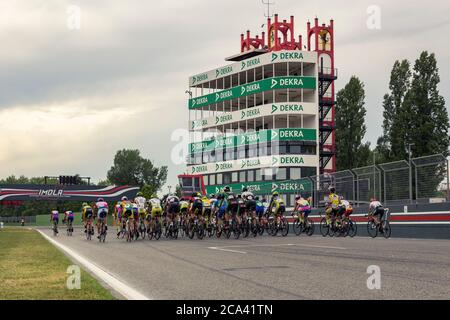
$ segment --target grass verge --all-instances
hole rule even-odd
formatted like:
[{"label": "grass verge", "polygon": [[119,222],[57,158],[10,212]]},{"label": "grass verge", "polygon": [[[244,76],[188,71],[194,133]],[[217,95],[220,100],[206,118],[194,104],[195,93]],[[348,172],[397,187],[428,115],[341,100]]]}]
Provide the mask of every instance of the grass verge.
[{"label": "grass verge", "polygon": [[0,299],[20,300],[93,300],[114,299],[111,293],[99,284],[97,280],[81,269],[81,289],[69,290],[66,286],[67,277],[71,275],[66,273],[67,268],[74,263],[66,256],[41,236],[37,231],[13,227],[0,230]]}]

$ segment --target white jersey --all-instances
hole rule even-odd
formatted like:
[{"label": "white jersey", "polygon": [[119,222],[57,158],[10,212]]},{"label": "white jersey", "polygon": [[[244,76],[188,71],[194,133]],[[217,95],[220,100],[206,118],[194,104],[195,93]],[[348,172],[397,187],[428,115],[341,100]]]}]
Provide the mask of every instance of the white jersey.
[{"label": "white jersey", "polygon": [[245,200],[254,200],[254,198],[255,198],[253,193],[248,191],[242,193],[242,198]]},{"label": "white jersey", "polygon": [[340,206],[345,208],[347,209],[350,205],[350,203],[346,200],[341,200],[340,202]]},{"label": "white jersey", "polygon": [[154,198],[150,199],[150,204],[152,207],[153,208],[161,208],[161,200],[157,198]]},{"label": "white jersey", "polygon": [[382,204],[378,201],[373,201],[371,202],[369,207],[371,212],[377,211],[376,210],[377,208],[382,207]]},{"label": "white jersey", "polygon": [[145,210],[146,199],[144,197],[140,196],[139,196],[134,199],[136,204],[137,204],[138,208],[138,209]]}]

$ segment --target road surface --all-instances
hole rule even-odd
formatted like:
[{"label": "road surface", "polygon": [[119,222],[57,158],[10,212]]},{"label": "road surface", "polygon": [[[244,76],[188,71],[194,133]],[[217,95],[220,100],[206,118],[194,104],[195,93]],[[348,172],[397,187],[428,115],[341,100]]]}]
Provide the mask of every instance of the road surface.
[{"label": "road surface", "polygon": [[[57,241],[150,299],[345,299],[450,299],[450,240],[387,239],[358,237],[352,238],[334,238],[318,236],[261,237],[242,239],[212,239],[195,240],[183,239],[171,240],[162,238],[158,241],[141,240],[131,243],[117,239],[109,233],[106,243],[99,243],[96,239],[89,242],[83,237],[80,229],[76,229],[72,238],[62,234],[54,238],[49,229],[40,229]],[[380,271],[380,289],[368,289],[368,277],[374,278],[378,266]],[[379,282],[369,281],[374,287]]]}]

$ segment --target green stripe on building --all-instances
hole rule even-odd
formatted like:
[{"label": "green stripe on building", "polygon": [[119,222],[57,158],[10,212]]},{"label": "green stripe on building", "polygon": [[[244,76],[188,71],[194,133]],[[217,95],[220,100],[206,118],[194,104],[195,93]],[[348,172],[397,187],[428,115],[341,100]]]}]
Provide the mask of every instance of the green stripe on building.
[{"label": "green stripe on building", "polygon": [[[306,178],[298,180],[291,180],[276,182],[253,182],[249,183],[229,184],[228,185],[233,193],[238,194],[242,192],[242,188],[247,187],[249,191],[257,195],[268,195],[275,191],[277,191],[283,194],[299,194],[313,191],[312,190],[312,185],[310,180]],[[223,192],[225,185],[218,185],[216,186],[206,186],[206,190],[207,194],[215,194]]]},{"label": "green stripe on building", "polygon": [[195,98],[189,100],[189,108],[192,109],[205,106],[212,104],[239,98],[254,94],[260,93],[264,91],[279,89],[297,88],[312,89],[316,89],[316,77],[275,77],[258,81],[218,92]]},{"label": "green stripe on building", "polygon": [[252,145],[260,143],[264,143],[270,141],[316,141],[317,137],[316,129],[292,128],[287,129],[275,129],[263,130],[230,137],[222,138],[195,143],[191,143],[189,146],[190,153],[207,152],[220,149],[224,149],[248,145]]}]

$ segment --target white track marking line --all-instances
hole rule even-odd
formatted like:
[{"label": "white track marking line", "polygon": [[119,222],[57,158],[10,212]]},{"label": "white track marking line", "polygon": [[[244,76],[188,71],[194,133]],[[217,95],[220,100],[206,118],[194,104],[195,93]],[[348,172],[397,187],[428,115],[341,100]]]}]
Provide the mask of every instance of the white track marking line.
[{"label": "white track marking line", "polygon": [[208,249],[217,250],[229,252],[244,254],[248,253],[247,252],[234,250],[225,249],[217,247],[208,247]]},{"label": "white track marking line", "polygon": [[101,268],[92,263],[71,249],[53,239],[40,230],[36,229],[39,233],[51,243],[62,250],[81,264],[87,269],[98,277],[122,295],[128,300],[152,300],[127,285]]},{"label": "white track marking line", "polygon": [[227,249],[224,248],[241,248],[262,247],[269,247],[290,246],[299,246],[306,247],[319,248],[332,249],[341,250],[345,250],[347,249],[343,247],[325,246],[315,245],[299,244],[295,244],[289,243],[291,244],[278,244],[272,245],[268,244],[264,245],[246,245],[248,246],[242,245],[229,246],[215,247],[208,247],[208,249],[218,250],[232,252],[244,254],[248,253],[247,252],[235,250]]}]

